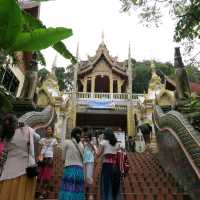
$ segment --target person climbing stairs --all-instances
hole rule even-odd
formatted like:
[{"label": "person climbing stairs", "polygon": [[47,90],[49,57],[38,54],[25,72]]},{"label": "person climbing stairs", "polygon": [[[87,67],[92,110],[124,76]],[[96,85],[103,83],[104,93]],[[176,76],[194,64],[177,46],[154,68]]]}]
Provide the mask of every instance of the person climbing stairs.
[{"label": "person climbing stairs", "polygon": [[[165,171],[161,166],[158,161],[153,154],[149,151],[145,151],[144,153],[128,153],[128,156],[130,164],[130,168],[128,176],[124,178],[122,185],[122,194],[123,200],[190,200],[189,196],[184,191],[177,183],[171,175],[165,172]],[[100,161],[98,161],[95,168],[94,183],[94,200],[101,200],[99,195],[100,189],[100,175],[101,165]],[[55,176],[55,187],[54,189],[58,190],[59,186],[59,180],[61,177],[61,170],[55,170],[57,178]],[[57,195],[56,191],[50,194],[49,199],[56,199]],[[56,169],[62,163],[56,162],[55,165]],[[86,193],[86,200],[88,200],[87,197],[90,196]]]},{"label": "person climbing stairs", "polygon": [[[123,200],[190,200],[189,196],[184,191],[176,182],[172,176],[164,171],[164,169],[160,166],[159,161],[155,159],[154,155],[150,151],[146,151],[143,153],[128,153],[128,156],[130,164],[130,168],[128,176],[124,178],[122,186],[122,194]],[[97,163],[96,169],[95,180],[95,200],[101,200],[99,196],[100,167],[100,163]]]}]

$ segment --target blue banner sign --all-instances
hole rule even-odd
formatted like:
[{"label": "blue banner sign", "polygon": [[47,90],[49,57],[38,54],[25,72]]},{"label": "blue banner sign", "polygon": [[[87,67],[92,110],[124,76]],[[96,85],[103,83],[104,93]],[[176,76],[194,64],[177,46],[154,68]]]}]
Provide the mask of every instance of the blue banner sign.
[{"label": "blue banner sign", "polygon": [[88,106],[89,108],[102,109],[110,109],[114,108],[114,104],[112,100],[104,99],[99,99],[95,100],[93,99],[88,101]]}]

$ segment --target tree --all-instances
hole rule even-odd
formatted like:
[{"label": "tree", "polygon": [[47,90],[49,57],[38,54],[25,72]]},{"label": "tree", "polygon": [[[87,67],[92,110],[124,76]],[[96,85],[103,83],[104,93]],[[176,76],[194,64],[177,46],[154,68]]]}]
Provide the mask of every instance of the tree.
[{"label": "tree", "polygon": [[186,69],[189,80],[192,82],[200,83],[200,72],[196,67],[189,65],[190,66],[186,66]]},{"label": "tree", "polygon": [[[0,61],[1,67],[6,61],[9,54],[14,60],[14,56],[17,51],[23,51],[30,52],[34,51],[36,56],[44,63],[44,59],[39,51],[48,47],[51,46],[62,55],[67,59],[69,59],[73,62],[76,62],[74,56],[69,52],[64,44],[60,41],[67,38],[72,35],[72,30],[67,28],[62,27],[54,28],[46,28],[41,22],[41,21],[33,17],[20,8],[19,4],[17,0],[0,0]],[[1,104],[0,109],[4,108],[4,102],[7,104],[5,96],[7,95],[3,89],[0,93]],[[25,82],[28,80],[25,78]]]},{"label": "tree", "polygon": [[60,41],[67,38],[72,35],[72,31],[73,30],[61,27],[55,28],[46,28],[41,22],[41,21],[33,17],[29,14],[22,10],[21,9],[16,0],[0,0],[0,50],[5,51],[8,55],[12,55],[13,52],[20,51],[27,51],[31,52],[34,51],[39,51],[48,47],[51,46],[66,58],[72,60],[70,61],[75,62],[75,59],[71,53],[67,49],[64,44]]},{"label": "tree", "polygon": [[73,65],[69,65],[66,69],[63,67],[58,67],[55,69],[55,73],[58,81],[60,91],[67,91],[65,92],[71,91],[73,82]]},{"label": "tree", "polygon": [[177,19],[176,29],[175,36],[174,35],[175,40],[179,42],[180,41],[187,38],[191,40],[200,36],[200,1],[198,0],[165,0],[159,1],[161,0],[120,0],[122,3],[122,9],[123,11],[127,11],[131,9],[131,7],[135,8],[136,9],[140,9],[140,17],[148,24],[154,22],[158,25],[159,25],[159,21],[162,16],[163,16],[162,9],[167,8],[168,8],[169,14]]},{"label": "tree", "polygon": [[42,86],[43,81],[46,80],[47,76],[48,76],[49,72],[46,68],[43,68],[39,70],[38,73],[38,78],[39,82],[38,80],[40,86],[41,84]]},{"label": "tree", "polygon": [[[184,44],[186,53],[187,54],[193,50],[195,45],[200,37],[200,1],[198,0],[162,0],[120,0],[122,3],[122,11],[126,12],[132,8],[139,11],[139,15],[142,22],[148,26],[154,24],[159,27],[159,23],[163,15],[163,10],[168,9],[168,12],[172,18],[176,20],[174,39],[177,42],[181,42]],[[194,60],[200,53],[200,52],[194,52],[195,56],[191,54],[191,58]]]},{"label": "tree", "polygon": [[143,95],[144,91],[146,94],[148,90],[148,86],[149,82],[151,76],[150,63],[149,61],[146,61],[142,62],[136,62],[133,69],[134,76],[133,83],[133,93],[142,93]]},{"label": "tree", "polygon": [[[69,66],[65,68],[63,67],[56,67],[55,70],[55,74],[58,81],[59,89],[60,91],[64,91],[66,92],[71,91],[73,82],[73,72],[74,68],[73,65],[69,65]],[[49,73],[49,71],[45,68],[43,68],[38,71],[39,83],[40,85],[46,79]]]}]

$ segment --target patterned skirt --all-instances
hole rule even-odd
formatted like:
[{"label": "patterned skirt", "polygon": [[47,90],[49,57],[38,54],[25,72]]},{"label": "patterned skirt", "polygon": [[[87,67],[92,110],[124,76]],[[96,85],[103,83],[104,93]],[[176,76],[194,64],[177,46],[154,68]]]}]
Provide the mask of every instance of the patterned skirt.
[{"label": "patterned skirt", "polygon": [[59,200],[85,200],[84,189],[84,176],[83,167],[74,165],[73,166],[69,166],[65,168],[64,169],[64,174],[61,181],[61,188],[59,194]]},{"label": "patterned skirt", "polygon": [[53,174],[53,158],[44,158],[44,160],[42,166],[40,168],[40,172],[38,177],[39,181],[44,182],[44,181],[49,182],[52,180]]}]

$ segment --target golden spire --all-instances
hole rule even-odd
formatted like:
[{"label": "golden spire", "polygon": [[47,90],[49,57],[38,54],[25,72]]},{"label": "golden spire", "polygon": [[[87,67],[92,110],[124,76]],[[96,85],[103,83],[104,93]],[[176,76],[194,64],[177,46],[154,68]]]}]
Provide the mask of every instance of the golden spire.
[{"label": "golden spire", "polygon": [[129,87],[129,93],[132,93],[132,69],[131,54],[131,46],[129,41],[128,59],[128,73],[129,85],[128,89]]},{"label": "golden spire", "polygon": [[79,42],[78,40],[77,45],[76,56],[77,62],[79,59]]},{"label": "golden spire", "polygon": [[102,30],[101,41],[102,44],[104,44],[105,35],[104,34],[104,30]]}]

